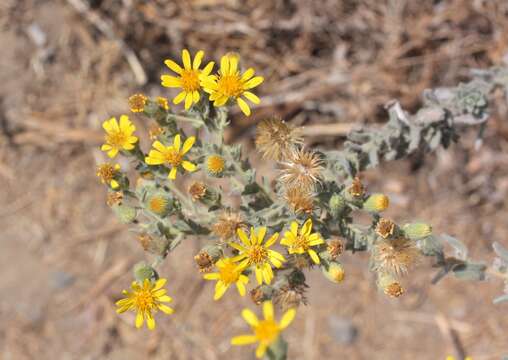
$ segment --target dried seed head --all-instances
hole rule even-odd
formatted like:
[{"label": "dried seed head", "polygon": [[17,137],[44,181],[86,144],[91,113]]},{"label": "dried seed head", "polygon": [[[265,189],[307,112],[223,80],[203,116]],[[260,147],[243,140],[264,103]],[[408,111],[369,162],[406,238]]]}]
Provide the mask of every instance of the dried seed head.
[{"label": "dried seed head", "polygon": [[212,257],[205,251],[200,251],[195,257],[194,255],[194,259],[199,268],[200,273],[206,273],[211,271],[214,263]]},{"label": "dried seed head", "polygon": [[229,240],[230,238],[234,237],[238,229],[242,228],[246,228],[246,224],[241,214],[234,212],[230,210],[226,210],[219,215],[216,223],[212,227],[212,233],[219,237],[223,241]]},{"label": "dried seed head", "polygon": [[320,181],[323,169],[323,162],[319,155],[314,152],[303,149],[293,150],[288,160],[281,163],[282,167],[282,174],[278,180],[288,189],[291,188],[300,188],[307,191],[312,191],[317,183]]},{"label": "dried seed head", "polygon": [[384,218],[381,218],[378,222],[376,226],[375,231],[378,235],[385,239],[392,235],[394,235],[393,234],[395,230],[395,224],[392,220]]},{"label": "dried seed head", "polygon": [[350,194],[356,197],[361,197],[365,193],[365,189],[359,177],[355,177],[353,180],[351,185],[349,186],[348,191]]},{"label": "dried seed head", "polygon": [[301,188],[293,188],[286,189],[285,193],[284,198],[292,211],[296,214],[304,213],[309,214],[313,212],[314,206],[314,195],[308,191]]},{"label": "dried seed head", "polygon": [[151,241],[152,243],[152,238],[147,234],[140,234],[137,239],[140,244],[145,251],[147,251],[149,248]]},{"label": "dried seed head", "polygon": [[201,200],[205,195],[206,193],[206,186],[203,182],[199,182],[198,181],[194,182],[189,186],[188,191],[191,196],[193,201]]},{"label": "dried seed head", "polygon": [[120,205],[123,199],[123,193],[121,192],[109,192],[107,195],[107,199],[106,201],[107,205],[111,207],[115,205]]},{"label": "dried seed head", "polygon": [[157,140],[158,136],[162,134],[163,133],[163,129],[158,125],[156,124],[152,124],[149,129],[149,136],[152,141],[153,141]]},{"label": "dried seed head", "polygon": [[384,289],[384,293],[392,297],[399,297],[404,294],[404,289],[399,282],[393,282],[385,287]]},{"label": "dried seed head", "polygon": [[262,158],[279,161],[288,157],[293,149],[298,145],[303,144],[303,139],[301,136],[301,129],[289,125],[279,118],[274,117],[261,121],[256,128],[256,139],[255,141],[257,150],[262,153]]},{"label": "dried seed head", "polygon": [[280,306],[285,311],[292,308],[297,308],[301,304],[307,305],[307,299],[305,295],[305,286],[299,285],[293,287],[286,285],[281,288],[274,297],[274,302]]},{"label": "dried seed head", "polygon": [[136,94],[129,97],[128,102],[130,110],[135,113],[144,111],[144,108],[148,100],[146,96],[142,94]]},{"label": "dried seed head", "polygon": [[400,237],[394,240],[382,239],[376,243],[373,248],[373,258],[375,271],[399,276],[407,274],[408,271],[420,261],[421,257],[421,253],[414,241],[404,237]]},{"label": "dried seed head", "polygon": [[334,240],[329,241],[327,247],[327,251],[330,256],[332,260],[334,260],[340,255],[341,255],[344,249],[343,243],[341,240],[337,239],[332,239]]}]

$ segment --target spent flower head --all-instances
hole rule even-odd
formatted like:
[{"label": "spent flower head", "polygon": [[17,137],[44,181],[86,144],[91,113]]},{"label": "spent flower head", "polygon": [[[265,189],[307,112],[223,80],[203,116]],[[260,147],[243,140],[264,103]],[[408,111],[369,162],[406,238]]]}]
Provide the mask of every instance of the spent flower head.
[{"label": "spent flower head", "polygon": [[120,168],[119,164],[104,163],[98,166],[96,174],[100,179],[103,184],[108,184],[112,189],[116,189],[120,186],[118,182],[115,178],[119,172]]},{"label": "spent flower head", "polygon": [[166,314],[171,314],[175,311],[164,303],[168,303],[172,301],[172,298],[166,295],[166,290],[163,288],[167,280],[162,278],[155,282],[145,279],[142,283],[134,282],[131,285],[131,291],[124,290],[122,293],[126,297],[116,302],[117,308],[117,313],[122,313],[131,310],[136,311],[136,317],[135,324],[137,328],[140,328],[143,324],[145,320],[150,331],[155,328],[155,321],[153,317],[153,314],[160,310]]},{"label": "spent flower head", "polygon": [[379,272],[387,273],[397,275],[403,275],[407,273],[411,267],[415,266],[419,261],[421,257],[421,253],[415,242],[405,237],[402,236],[395,239],[381,239],[373,246],[373,254],[374,268]]},{"label": "spent flower head", "polygon": [[144,94],[135,94],[130,97],[129,96],[128,102],[130,110],[135,113],[142,112],[143,112],[148,99]]},{"label": "spent flower head", "polygon": [[323,166],[323,161],[319,155],[312,151],[301,148],[297,150],[293,150],[288,160],[281,162],[282,168],[282,173],[278,180],[287,188],[300,188],[303,190],[312,191],[320,180],[322,176]]},{"label": "spent flower head", "polygon": [[256,357],[261,358],[265,353],[268,347],[276,341],[283,330],[288,327],[293,320],[296,314],[296,309],[288,309],[283,315],[279,323],[274,319],[274,309],[271,301],[265,301],[263,304],[263,313],[264,319],[259,319],[250,309],[244,309],[242,312],[242,317],[251,327],[254,334],[242,335],[232,338],[231,343],[233,345],[247,345],[255,343],[259,343],[256,352]]},{"label": "spent flower head", "polygon": [[189,172],[193,172],[197,169],[196,165],[184,159],[184,155],[191,149],[195,141],[195,137],[190,137],[186,139],[182,148],[181,143],[181,137],[178,133],[174,138],[173,146],[166,146],[159,141],[155,141],[152,145],[154,149],[151,150],[145,160],[148,165],[163,165],[170,166],[170,171],[167,177],[172,180],[176,179],[177,169],[181,167]]},{"label": "spent flower head", "polygon": [[161,76],[162,86],[172,88],[180,88],[181,92],[173,99],[173,104],[178,104],[185,100],[184,106],[187,111],[192,105],[199,102],[200,98],[200,91],[202,88],[200,82],[200,76],[205,76],[209,75],[213,68],[215,62],[209,62],[202,70],[200,67],[205,53],[201,50],[197,52],[192,62],[191,61],[191,56],[188,50],[185,48],[182,52],[182,59],[183,67],[172,60],[168,59],[163,62],[178,76],[164,75]]},{"label": "spent flower head", "polygon": [[257,150],[261,153],[263,158],[279,161],[287,159],[295,148],[303,144],[303,139],[301,136],[301,128],[296,128],[288,124],[281,119],[276,117],[263,120],[256,126],[256,137],[255,142]]}]

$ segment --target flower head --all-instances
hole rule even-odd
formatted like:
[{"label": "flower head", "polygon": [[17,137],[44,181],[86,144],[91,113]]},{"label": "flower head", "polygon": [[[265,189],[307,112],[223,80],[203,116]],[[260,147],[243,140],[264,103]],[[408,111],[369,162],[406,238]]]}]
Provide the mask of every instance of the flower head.
[{"label": "flower head", "polygon": [[272,301],[265,301],[263,304],[263,320],[259,319],[251,310],[245,308],[242,312],[242,316],[247,323],[252,327],[253,334],[236,336],[231,341],[231,345],[247,345],[259,342],[256,352],[256,357],[261,358],[265,353],[268,347],[278,339],[280,332],[286,328],[293,320],[296,314],[296,309],[290,309],[284,313],[279,324],[274,318],[274,311]]},{"label": "flower head", "polygon": [[199,272],[206,273],[211,271],[214,264],[214,262],[212,256],[205,251],[200,251],[196,256],[195,254],[194,259],[199,268]]},{"label": "flower head", "polygon": [[120,165],[118,164],[105,163],[98,166],[96,174],[100,179],[103,184],[108,184],[110,185],[112,189],[116,189],[120,186],[117,180],[115,180],[115,177],[118,173],[120,169]]},{"label": "flower head", "polygon": [[207,280],[216,280],[217,282],[215,288],[214,300],[219,300],[231,285],[235,284],[240,295],[244,296],[246,292],[245,286],[248,282],[248,277],[242,274],[243,269],[229,258],[224,258],[218,260],[215,264],[219,272],[206,274],[202,277]]},{"label": "flower head", "polygon": [[109,192],[107,195],[107,199],[106,201],[107,205],[111,207],[115,205],[120,205],[123,199],[123,193],[121,192]]},{"label": "flower head", "polygon": [[288,157],[297,145],[303,144],[303,139],[301,136],[301,128],[296,128],[288,124],[279,118],[274,117],[262,121],[257,125],[255,142],[257,150],[262,153],[263,158],[279,161]]},{"label": "flower head", "polygon": [[284,237],[281,241],[281,244],[287,246],[289,254],[301,254],[308,253],[315,264],[320,264],[320,259],[316,252],[312,247],[318,245],[325,243],[324,241],[318,233],[312,233],[312,219],[308,219],[298,231],[299,224],[295,221],[291,222],[290,231],[285,231]]},{"label": "flower head", "polygon": [[190,52],[186,48],[182,52],[182,58],[183,68],[175,62],[169,59],[165,60],[165,64],[174,72],[179,76],[163,75],[161,76],[162,86],[172,88],[180,88],[182,91],[172,100],[175,105],[185,100],[185,109],[187,110],[195,103],[199,102],[200,98],[200,92],[201,88],[200,81],[200,76],[208,76],[212,70],[215,62],[209,62],[202,70],[200,67],[205,53],[201,50],[197,52],[191,64]]},{"label": "flower head", "polygon": [[101,150],[107,152],[107,154],[110,158],[114,158],[120,150],[130,150],[134,149],[134,144],[139,140],[133,134],[136,128],[129,119],[127,115],[121,115],[119,124],[114,117],[102,123],[102,125],[106,133],[105,140],[105,144],[102,145]]},{"label": "flower head", "polygon": [[394,234],[395,228],[395,224],[392,220],[384,218],[380,218],[376,226],[375,231],[378,235],[385,239],[389,237]]},{"label": "flower head", "polygon": [[267,231],[267,227],[260,227],[257,232],[256,232],[252,226],[250,233],[250,239],[242,229],[237,229],[237,234],[243,244],[233,243],[234,242],[229,243],[230,246],[238,250],[240,254],[232,259],[235,261],[241,261],[239,265],[242,269],[251,266],[255,266],[255,273],[258,284],[262,284],[264,280],[265,284],[270,284],[274,276],[270,262],[277,268],[281,267],[285,259],[279,252],[269,249],[276,241],[279,235],[278,233],[273,234],[263,245],[264,238]]},{"label": "flower head", "polygon": [[238,229],[246,227],[244,220],[241,214],[230,210],[226,210],[220,214],[218,218],[216,223],[212,227],[212,233],[219,237],[223,240],[228,240],[233,237],[236,233]]},{"label": "flower head", "polygon": [[142,112],[143,112],[148,99],[145,95],[141,94],[136,94],[129,97],[128,102],[130,110],[135,113]]},{"label": "flower head", "polygon": [[155,150],[151,150],[145,160],[148,165],[166,165],[171,167],[168,177],[169,179],[174,180],[176,177],[178,167],[182,167],[191,173],[197,169],[196,165],[184,159],[184,155],[191,149],[195,141],[195,137],[188,137],[181,148],[181,138],[178,133],[174,138],[173,146],[166,146],[156,140],[152,145]]},{"label": "flower head", "polygon": [[188,191],[188,192],[191,196],[192,200],[195,201],[202,199],[206,194],[207,189],[205,184],[203,182],[195,181],[189,186]]},{"label": "flower head", "polygon": [[166,295],[166,290],[163,288],[166,282],[166,279],[161,278],[154,283],[147,279],[144,280],[142,284],[134,281],[131,285],[132,292],[125,290],[122,292],[126,297],[116,302],[117,307],[117,313],[122,313],[128,310],[133,310],[137,312],[135,323],[136,328],[140,328],[145,320],[149,329],[151,330],[155,328],[155,321],[152,314],[159,310],[167,314],[171,314],[175,311],[163,303],[172,301],[172,298]]},{"label": "flower head", "polygon": [[167,111],[169,110],[169,106],[168,101],[165,97],[156,97],[156,101],[159,106],[160,107],[165,110]]},{"label": "flower head", "polygon": [[217,154],[209,155],[206,159],[206,168],[209,174],[214,175],[212,176],[217,176],[221,175],[225,168],[225,159],[221,156]]},{"label": "flower head", "polygon": [[379,212],[383,211],[387,209],[389,205],[389,199],[386,195],[382,194],[371,194],[364,203],[363,206],[364,209],[371,212]]},{"label": "flower head", "polygon": [[254,76],[255,72],[251,67],[241,75],[238,66],[239,57],[237,55],[227,54],[221,58],[220,69],[217,75],[202,74],[201,81],[204,91],[210,94],[209,100],[214,102],[214,106],[223,106],[231,99],[235,100],[243,113],[248,116],[252,113],[249,106],[242,96],[248,100],[255,104],[259,104],[260,100],[256,95],[249,90],[257,86],[263,82],[264,78],[260,76]]},{"label": "flower head", "polygon": [[407,273],[409,269],[418,263],[421,257],[420,251],[417,247],[415,242],[405,237],[399,237],[393,240],[387,239],[383,239],[377,242],[373,248],[373,252],[374,268],[378,271],[385,273],[397,275],[403,275]]},{"label": "flower head", "polygon": [[334,260],[343,253],[344,247],[343,242],[339,239],[334,239],[330,241],[329,240],[327,247],[327,251],[333,261]]},{"label": "flower head", "polygon": [[294,150],[291,155],[289,160],[281,163],[283,167],[280,179],[281,183],[287,188],[300,188],[309,191],[313,190],[315,186],[320,180],[323,169],[323,162],[319,155],[312,151],[310,151],[303,149]]}]

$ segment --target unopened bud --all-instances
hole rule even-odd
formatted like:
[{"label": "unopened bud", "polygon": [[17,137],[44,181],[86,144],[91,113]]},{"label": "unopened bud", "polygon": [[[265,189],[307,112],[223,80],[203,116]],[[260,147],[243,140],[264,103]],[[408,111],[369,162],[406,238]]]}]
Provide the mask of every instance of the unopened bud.
[{"label": "unopened bud", "polygon": [[404,225],[403,230],[407,236],[411,239],[415,240],[424,238],[432,234],[432,228],[430,225],[423,223],[410,223],[412,224],[408,224]]},{"label": "unopened bud", "polygon": [[329,200],[329,204],[330,210],[333,216],[337,217],[342,213],[346,206],[346,202],[343,196],[339,194],[333,194]]},{"label": "unopened bud", "polygon": [[154,268],[144,262],[140,262],[136,264],[135,264],[133,268],[133,270],[134,276],[137,281],[141,283],[146,279],[153,280],[157,280],[158,276]]},{"label": "unopened bud", "polygon": [[364,202],[363,207],[366,210],[372,212],[379,212],[383,211],[387,209],[389,205],[389,199],[386,195],[382,194],[372,194],[372,195],[368,197],[366,201]]},{"label": "unopened bud", "polygon": [[326,266],[322,266],[322,271],[326,278],[335,283],[339,283],[343,281],[345,276],[345,272],[343,267],[340,263],[336,262],[331,262]]},{"label": "unopened bud", "polygon": [[125,205],[121,204],[116,205],[112,206],[112,209],[121,223],[128,224],[133,222],[136,218],[137,212],[136,214],[136,209],[130,206]]}]

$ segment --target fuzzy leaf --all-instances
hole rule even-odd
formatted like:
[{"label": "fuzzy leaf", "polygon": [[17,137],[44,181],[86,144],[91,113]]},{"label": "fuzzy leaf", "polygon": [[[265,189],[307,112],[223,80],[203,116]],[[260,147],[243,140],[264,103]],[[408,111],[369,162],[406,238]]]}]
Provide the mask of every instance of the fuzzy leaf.
[{"label": "fuzzy leaf", "polygon": [[457,239],[456,238],[446,234],[442,234],[440,237],[444,240],[451,246],[452,246],[455,251],[455,257],[459,259],[465,260],[467,259],[468,251],[465,245]]},{"label": "fuzzy leaf", "polygon": [[502,295],[494,299],[493,302],[494,304],[498,304],[502,302],[508,301],[508,294],[503,294],[505,295]]},{"label": "fuzzy leaf", "polygon": [[493,248],[496,254],[504,261],[508,263],[508,249],[507,249],[497,242],[494,242],[493,244]]}]

